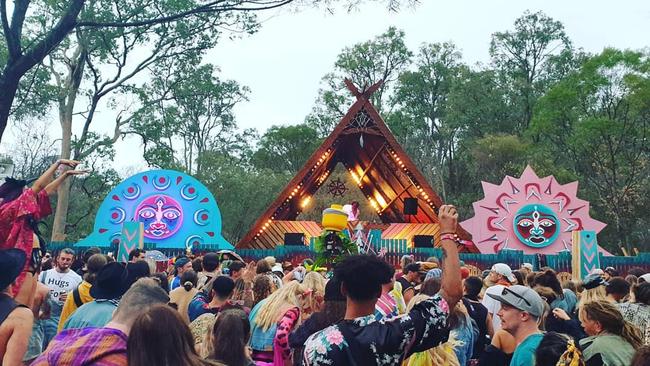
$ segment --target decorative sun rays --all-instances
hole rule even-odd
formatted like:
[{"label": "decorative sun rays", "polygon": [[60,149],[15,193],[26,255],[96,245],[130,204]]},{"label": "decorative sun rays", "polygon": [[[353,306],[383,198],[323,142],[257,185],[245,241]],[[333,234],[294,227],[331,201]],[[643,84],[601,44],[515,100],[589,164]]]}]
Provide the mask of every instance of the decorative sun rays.
[{"label": "decorative sun rays", "polygon": [[475,216],[465,221],[461,225],[472,234],[474,242],[482,253],[494,253],[503,249],[515,249],[530,253],[548,254],[571,249],[571,232],[579,230],[593,230],[598,232],[604,228],[605,224],[589,217],[589,202],[577,198],[578,181],[562,185],[552,176],[539,178],[531,167],[527,166],[520,178],[506,176],[500,185],[482,182],[484,196],[482,200],[473,203]]}]

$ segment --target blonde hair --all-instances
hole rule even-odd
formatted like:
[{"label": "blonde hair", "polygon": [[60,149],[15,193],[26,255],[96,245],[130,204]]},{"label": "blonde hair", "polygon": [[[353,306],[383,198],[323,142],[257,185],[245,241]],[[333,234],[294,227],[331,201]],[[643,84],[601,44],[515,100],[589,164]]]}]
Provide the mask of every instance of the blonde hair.
[{"label": "blonde hair", "polygon": [[[451,334],[446,342],[422,352],[415,353],[405,360],[402,366],[412,366],[424,364],[431,365],[461,366],[455,351],[455,349],[464,345],[464,343],[454,338],[452,334]],[[418,294],[411,299],[407,307],[407,312],[411,310],[416,304],[431,297],[423,294],[422,294]],[[460,312],[467,311],[463,305],[463,309],[459,309]],[[462,305],[462,301],[458,303]],[[421,360],[424,356],[425,360]]]},{"label": "blonde hair", "polygon": [[149,267],[150,273],[153,274],[157,272],[157,266],[156,261],[152,258],[148,258],[148,257],[143,260],[147,263],[147,264]]},{"label": "blonde hair", "polygon": [[315,292],[317,292],[323,295],[325,290],[325,281],[324,277],[320,274],[312,271],[306,274],[302,283],[304,286],[311,289]]},{"label": "blonde hair", "polygon": [[580,295],[580,302],[581,306],[588,303],[595,301],[607,300],[605,286],[598,286],[591,289],[585,289]]},{"label": "blonde hair", "polygon": [[617,306],[607,301],[594,301],[583,305],[579,315],[581,321],[588,319],[599,323],[603,330],[611,334],[617,335],[622,337],[636,349],[643,345],[643,341],[639,329],[630,322],[625,320],[622,315]]},{"label": "blonde hair", "polygon": [[257,325],[265,331],[266,331],[278,322],[279,312],[285,309],[282,305],[287,303],[302,310],[301,298],[309,289],[296,281],[291,281],[272,293],[261,306],[257,315],[254,320]]}]

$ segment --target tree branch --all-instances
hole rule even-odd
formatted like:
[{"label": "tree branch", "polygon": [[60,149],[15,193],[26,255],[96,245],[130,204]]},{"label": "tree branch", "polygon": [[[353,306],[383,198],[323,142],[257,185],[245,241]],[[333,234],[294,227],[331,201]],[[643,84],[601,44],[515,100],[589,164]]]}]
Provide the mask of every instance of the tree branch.
[{"label": "tree branch", "polygon": [[71,0],[69,5],[64,14],[54,27],[48,32],[47,36],[30,49],[28,52],[18,59],[13,67],[13,72],[21,77],[31,68],[42,61],[53,49],[57,47],[60,43],[68,34],[75,27],[77,18],[86,0]]},{"label": "tree branch", "polygon": [[[259,0],[252,1],[240,0],[231,5],[218,5],[221,3],[226,2],[226,0],[218,0],[187,11],[164,17],[132,22],[93,22],[89,21],[83,22],[78,22],[77,27],[136,27],[157,24],[169,23],[189,16],[205,13],[212,13],[230,11],[254,11],[269,10],[287,5],[295,0]],[[248,3],[253,4],[261,4],[261,6],[247,7],[240,5]]]}]

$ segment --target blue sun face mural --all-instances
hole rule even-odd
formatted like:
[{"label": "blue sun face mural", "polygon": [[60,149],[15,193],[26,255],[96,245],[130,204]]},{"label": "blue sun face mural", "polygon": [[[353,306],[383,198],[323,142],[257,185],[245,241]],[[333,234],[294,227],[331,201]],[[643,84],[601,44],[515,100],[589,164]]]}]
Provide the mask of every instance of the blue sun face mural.
[{"label": "blue sun face mural", "polygon": [[542,248],[551,245],[559,235],[560,222],[553,210],[542,204],[530,204],[524,206],[518,210],[514,218],[513,225],[515,229],[515,234],[522,244],[535,248]]},{"label": "blue sun face mural", "polygon": [[153,243],[158,248],[171,248],[178,249],[195,248],[207,244],[216,246],[220,249],[234,249],[221,235],[221,216],[215,199],[205,186],[193,177],[176,171],[166,170],[152,170],[135,175],[125,180],[111,191],[100,206],[96,218],[93,233],[76,245],[107,247],[119,241],[123,223],[129,221],[138,221],[144,224],[144,243]]}]

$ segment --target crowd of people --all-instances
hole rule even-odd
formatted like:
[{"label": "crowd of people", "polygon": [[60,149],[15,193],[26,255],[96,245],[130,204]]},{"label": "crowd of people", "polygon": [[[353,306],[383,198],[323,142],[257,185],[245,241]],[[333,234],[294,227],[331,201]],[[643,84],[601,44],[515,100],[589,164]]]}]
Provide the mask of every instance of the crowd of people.
[{"label": "crowd of people", "polygon": [[[459,260],[455,238],[458,214],[453,206],[441,206],[439,214],[443,257],[419,262],[405,255],[397,271],[380,257],[371,255],[350,255],[331,268],[314,268],[312,263],[282,263],[271,256],[248,264],[239,258],[212,253],[178,257],[169,268],[162,268],[138,249],[130,252],[128,263],[120,263],[93,247],[78,258],[70,248],[38,258],[38,265],[28,256],[33,247],[0,249],[0,357],[3,366],[28,365],[101,365],[110,366],[189,365],[267,366],[294,365],[393,365],[416,366],[439,365],[557,365],[576,366],[583,365],[632,366],[650,365],[650,273],[633,268],[622,278],[614,267],[596,271],[580,282],[562,281],[551,267],[536,270],[529,263],[516,270],[502,262],[481,273],[471,273]],[[38,204],[37,195],[29,199]]]}]

